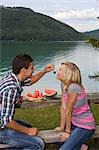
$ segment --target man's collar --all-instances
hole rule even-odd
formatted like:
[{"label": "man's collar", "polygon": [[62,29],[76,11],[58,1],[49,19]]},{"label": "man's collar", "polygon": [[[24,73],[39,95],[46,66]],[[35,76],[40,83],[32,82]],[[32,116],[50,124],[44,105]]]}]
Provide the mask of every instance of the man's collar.
[{"label": "man's collar", "polygon": [[20,92],[24,91],[23,90],[21,84],[21,83],[18,79],[16,75],[13,73],[12,74],[12,75],[15,80],[17,86]]}]

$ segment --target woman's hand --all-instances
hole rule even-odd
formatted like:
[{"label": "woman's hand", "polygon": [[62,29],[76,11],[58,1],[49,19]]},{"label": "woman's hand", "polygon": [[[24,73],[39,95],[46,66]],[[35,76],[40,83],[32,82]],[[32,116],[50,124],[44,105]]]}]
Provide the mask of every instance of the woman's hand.
[{"label": "woman's hand", "polygon": [[64,131],[64,129],[60,127],[56,127],[55,130],[58,131]]},{"label": "woman's hand", "polygon": [[59,140],[60,138],[60,142],[64,142],[65,141],[69,138],[70,134],[69,134],[65,132],[64,132],[60,135]]},{"label": "woman's hand", "polygon": [[43,71],[46,73],[54,70],[54,64],[47,64],[44,69]]}]

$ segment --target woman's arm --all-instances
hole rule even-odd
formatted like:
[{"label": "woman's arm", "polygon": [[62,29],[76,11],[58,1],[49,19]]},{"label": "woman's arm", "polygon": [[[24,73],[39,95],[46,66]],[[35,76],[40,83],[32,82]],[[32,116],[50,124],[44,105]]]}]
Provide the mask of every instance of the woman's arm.
[{"label": "woman's arm", "polygon": [[60,113],[60,126],[55,128],[57,129],[55,130],[60,130],[64,131],[66,124],[66,116],[65,118],[66,112],[66,102],[63,95],[64,95],[64,86],[61,82],[61,92],[62,92],[61,96],[61,100]]},{"label": "woman's arm", "polygon": [[67,139],[69,138],[71,130],[71,123],[72,111],[74,106],[77,99],[78,94],[76,93],[70,93],[68,96],[69,99],[68,102],[66,109],[66,115],[65,113],[66,121],[66,127],[65,132],[60,135],[60,141],[63,142]]},{"label": "woman's arm", "polygon": [[70,93],[69,96],[69,100],[67,105],[66,114],[66,132],[69,133],[71,132],[71,123],[72,111],[74,106],[77,99],[78,94],[76,93]]},{"label": "woman's arm", "polygon": [[62,95],[62,97],[60,109],[60,126],[61,130],[64,130],[66,125],[66,103],[63,97]]},{"label": "woman's arm", "polygon": [[59,130],[64,131],[64,130],[66,126],[66,103],[63,98],[62,96],[61,100],[60,113],[60,126],[55,128],[57,130]]}]

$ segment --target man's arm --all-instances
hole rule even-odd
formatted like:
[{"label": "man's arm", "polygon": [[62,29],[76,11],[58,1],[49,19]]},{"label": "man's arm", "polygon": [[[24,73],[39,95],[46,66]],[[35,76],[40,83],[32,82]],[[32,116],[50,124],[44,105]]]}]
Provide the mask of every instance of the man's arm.
[{"label": "man's arm", "polygon": [[36,135],[37,131],[37,128],[28,128],[22,125],[21,125],[14,120],[13,117],[14,119],[15,104],[17,93],[17,89],[10,89],[5,91],[4,91],[2,95],[2,101],[1,116],[2,128],[6,127],[5,126],[13,130],[14,130],[25,133],[25,134],[32,135]]},{"label": "man's arm", "polygon": [[30,85],[36,83],[46,72],[43,70],[38,73],[34,75],[30,78]]},{"label": "man's arm", "polygon": [[54,70],[54,65],[52,64],[47,64],[44,69],[35,75],[33,75],[30,79],[30,84],[34,84],[36,82],[46,73]]},{"label": "man's arm", "polygon": [[1,100],[2,103],[1,108],[1,118],[2,128],[4,128],[8,122],[11,122],[13,118],[14,114],[15,106],[15,102],[17,93],[17,89],[15,87],[15,89],[10,87],[10,88],[6,90],[2,93]]},{"label": "man's arm", "polygon": [[29,128],[22,125],[21,125],[14,120],[12,121],[8,123],[7,123],[6,127],[11,128],[9,129],[15,130],[19,132],[20,132],[30,135],[36,135],[37,133],[37,128],[33,127],[35,128]]}]

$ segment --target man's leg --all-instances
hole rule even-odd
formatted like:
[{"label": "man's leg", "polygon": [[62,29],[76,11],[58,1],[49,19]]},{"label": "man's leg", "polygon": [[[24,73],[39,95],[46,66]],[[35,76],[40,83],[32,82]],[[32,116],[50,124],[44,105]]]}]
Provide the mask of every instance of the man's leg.
[{"label": "man's leg", "polygon": [[12,130],[8,129],[4,129],[0,135],[0,142],[5,144],[9,144],[11,147],[15,147],[16,149],[31,150],[31,149],[34,150],[43,150],[44,148],[44,142],[40,137],[34,136],[30,136],[26,134]]}]

